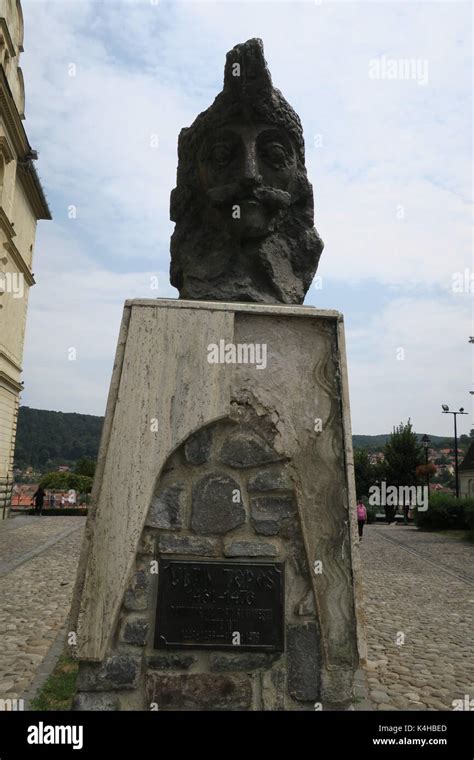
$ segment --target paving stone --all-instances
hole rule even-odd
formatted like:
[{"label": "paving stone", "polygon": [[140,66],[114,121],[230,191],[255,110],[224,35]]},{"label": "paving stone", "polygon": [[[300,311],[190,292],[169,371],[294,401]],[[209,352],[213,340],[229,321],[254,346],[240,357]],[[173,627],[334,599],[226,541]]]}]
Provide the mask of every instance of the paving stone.
[{"label": "paving stone", "polygon": [[390,698],[388,694],[386,692],[374,690],[370,690],[370,696],[375,702],[380,703],[388,703],[390,702]]},{"label": "paving stone", "polygon": [[[0,682],[10,686],[7,697],[20,696],[30,688],[37,671],[65,622],[70,607],[85,523],[84,517],[44,516],[41,520],[23,515],[3,522],[0,528],[0,564],[3,574],[0,579]],[[4,633],[8,625],[10,632]]]},{"label": "paving stone", "polygon": [[[469,607],[467,600],[472,597],[472,586],[444,572],[443,568],[463,576],[468,568],[474,566],[474,546],[439,535],[422,533],[411,527],[394,529],[379,525],[366,527],[361,550],[365,596],[369,660],[375,661],[383,651],[385,663],[374,670],[378,684],[372,681],[371,690],[388,693],[392,704],[399,709],[419,710],[452,709],[452,701],[457,691],[463,693],[473,681],[474,663],[470,653],[474,626],[473,605]],[[398,631],[404,632],[406,636],[404,646],[396,647],[395,638]],[[401,541],[414,552],[407,552],[392,539]],[[422,553],[431,563],[425,562],[418,554]],[[452,617],[453,608],[458,611],[459,617]],[[384,541],[386,535],[391,541]]]}]

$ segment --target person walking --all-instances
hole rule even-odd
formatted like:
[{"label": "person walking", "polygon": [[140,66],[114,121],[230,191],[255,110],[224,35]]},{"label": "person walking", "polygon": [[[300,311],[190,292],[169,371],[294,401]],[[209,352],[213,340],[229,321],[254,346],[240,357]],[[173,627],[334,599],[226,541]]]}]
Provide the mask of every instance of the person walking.
[{"label": "person walking", "polygon": [[364,526],[367,521],[367,511],[362,499],[359,499],[357,506],[357,517],[358,525],[359,541],[363,540],[362,539]]},{"label": "person walking", "polygon": [[40,516],[42,513],[45,495],[45,491],[41,485],[40,485],[35,493],[32,498],[35,504],[35,513]]}]

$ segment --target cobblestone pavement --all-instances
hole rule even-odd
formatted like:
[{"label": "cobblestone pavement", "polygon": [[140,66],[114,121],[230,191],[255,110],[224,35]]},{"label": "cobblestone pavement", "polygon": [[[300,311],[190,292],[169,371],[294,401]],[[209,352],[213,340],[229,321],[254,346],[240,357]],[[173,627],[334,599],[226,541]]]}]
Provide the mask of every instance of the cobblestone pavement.
[{"label": "cobblestone pavement", "polygon": [[38,668],[65,622],[70,606],[85,521],[83,517],[18,516],[5,522],[0,529],[0,698],[17,698],[30,686]]},{"label": "cobblestone pavement", "polygon": [[[387,710],[418,709],[451,710],[453,699],[474,698],[474,545],[442,535],[418,532],[414,527],[390,526],[366,526],[361,547],[364,578],[369,662],[368,679],[370,699],[374,709]],[[64,623],[69,609],[86,518],[20,516],[0,525],[0,698],[12,698],[20,695],[29,688],[39,667]]]},{"label": "cobblestone pavement", "polygon": [[366,526],[361,544],[365,597],[369,668],[367,672],[370,698],[375,710],[452,710],[454,699],[474,698],[474,545],[458,539],[434,533],[424,533],[411,526],[376,526]]}]

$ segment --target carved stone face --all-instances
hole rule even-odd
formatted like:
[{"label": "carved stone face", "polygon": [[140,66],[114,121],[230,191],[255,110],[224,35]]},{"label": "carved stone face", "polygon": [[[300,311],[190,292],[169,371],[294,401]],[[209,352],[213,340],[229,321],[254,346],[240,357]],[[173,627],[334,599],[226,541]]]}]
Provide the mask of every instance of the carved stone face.
[{"label": "carved stone face", "polygon": [[225,301],[250,301],[268,303],[302,303],[316,271],[323,244],[314,227],[313,194],[305,166],[303,132],[299,117],[273,84],[264,58],[262,40],[253,39],[235,47],[227,54],[222,91],[207,110],[198,115],[191,126],[182,130],[179,137],[177,183],[171,194],[170,215],[176,226],[171,239],[170,281],[179,290],[180,298]]},{"label": "carved stone face", "polygon": [[249,125],[242,124],[225,126],[217,130],[204,142],[198,158],[200,180],[210,206],[231,234],[243,240],[264,237],[274,231],[278,221],[289,206],[297,170],[296,155],[290,140],[281,130],[271,125]]}]

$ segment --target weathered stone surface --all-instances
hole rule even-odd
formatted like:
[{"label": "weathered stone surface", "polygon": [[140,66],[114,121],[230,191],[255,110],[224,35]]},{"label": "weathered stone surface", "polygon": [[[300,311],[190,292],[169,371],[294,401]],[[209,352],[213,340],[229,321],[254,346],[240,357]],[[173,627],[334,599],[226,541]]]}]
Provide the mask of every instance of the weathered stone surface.
[{"label": "weathered stone surface", "polygon": [[155,551],[156,540],[156,536],[151,532],[145,531],[142,535],[137,551],[138,554],[147,555],[153,555]]},{"label": "weathered stone surface", "polygon": [[280,531],[283,521],[295,515],[295,501],[293,496],[260,496],[250,498],[251,516],[251,520],[256,532],[265,535],[276,535]]},{"label": "weathered stone surface", "polygon": [[259,436],[255,433],[251,431],[245,432],[241,430],[230,435],[224,442],[219,453],[219,461],[232,467],[237,468],[244,468],[258,466],[268,463],[280,461],[284,458],[280,455]]},{"label": "weathered stone surface", "polygon": [[257,669],[270,667],[277,657],[277,655],[262,653],[243,652],[232,654],[210,653],[210,666],[212,671],[219,672],[246,671],[252,671]]},{"label": "weathered stone surface", "polygon": [[184,447],[185,459],[189,464],[196,465],[202,464],[208,461],[212,450],[212,427],[208,427],[194,433],[186,442]]},{"label": "weathered stone surface", "polygon": [[202,556],[215,557],[219,556],[219,544],[217,540],[191,536],[180,536],[162,535],[159,540],[159,551],[163,554],[186,554]]},{"label": "weathered stone surface", "polygon": [[133,644],[139,646],[145,646],[149,629],[149,625],[147,619],[137,619],[135,620],[125,621],[122,630],[122,640],[126,643]]},{"label": "weathered stone surface", "polygon": [[[106,635],[111,643],[109,591],[113,593],[110,570],[112,565],[120,580],[122,599],[125,574],[120,564],[130,550],[135,551],[146,515],[140,502],[144,493],[151,493],[162,458],[152,436],[153,458],[149,458],[144,435],[136,435],[136,429],[147,430],[146,420],[160,411],[162,449],[175,451],[176,434],[181,433],[180,443],[200,425],[224,418],[233,402],[242,409],[241,424],[236,411],[232,412],[236,430],[248,424],[270,443],[279,432],[278,447],[292,458],[291,470],[298,485],[298,500],[309,558],[323,561],[324,577],[311,576],[318,594],[318,614],[326,642],[328,663],[347,663],[354,647],[353,584],[350,537],[347,525],[349,488],[345,471],[344,446],[342,439],[341,411],[345,408],[340,392],[336,316],[329,314],[313,320],[311,310],[300,306],[301,316],[295,317],[296,308],[252,305],[254,313],[236,304],[231,334],[226,339],[241,343],[268,340],[272,358],[271,373],[251,371],[247,368],[227,367],[230,376],[226,412],[210,417],[208,411],[198,424],[195,417],[177,430],[167,423],[181,418],[181,408],[192,386],[187,375],[185,389],[179,372],[175,371],[172,402],[165,409],[153,391],[157,376],[152,359],[159,345],[150,338],[157,330],[166,332],[167,319],[161,319],[160,312],[182,311],[183,315],[193,314],[195,327],[186,319],[181,329],[194,329],[196,340],[200,334],[200,304],[178,302],[163,309],[149,301],[133,305],[132,315],[144,313],[139,325],[127,339],[127,346],[146,346],[147,364],[146,378],[133,369],[140,365],[138,353],[129,351],[120,387],[120,410],[127,402],[127,427],[116,420],[120,430],[120,441],[115,434],[108,452],[124,451],[123,455],[110,454],[105,467],[101,493],[107,493],[105,513],[114,518],[105,524],[98,507],[97,520],[101,520],[101,531],[95,533],[94,546],[100,546],[100,558],[96,551],[91,567],[97,582],[89,581],[87,595],[80,601],[83,610],[91,603],[95,610],[88,629],[89,635],[100,642]],[[311,410],[306,414],[302,399],[313,397],[317,393],[318,411],[327,429],[327,436],[314,436]],[[112,484],[118,478],[126,495],[127,513],[119,503],[119,521],[108,511],[107,503],[122,498]],[[186,357],[179,342],[176,348],[182,360],[191,361],[198,353],[190,342],[185,342]],[[249,527],[232,535],[233,540],[249,538]],[[242,488],[248,472],[233,475]],[[139,466],[144,471],[140,482],[136,482],[134,469]],[[136,400],[126,390],[131,384],[140,397]],[[293,613],[297,598],[291,597],[288,609]],[[288,387],[298,387],[298,394],[288,394]],[[141,516],[140,522],[135,519],[131,504]],[[220,334],[216,328],[210,339],[215,341]],[[290,547],[289,568],[294,571]],[[295,514],[285,521],[291,523],[298,518]],[[120,538],[127,535],[127,550]],[[98,521],[88,528],[91,536]],[[226,305],[215,303],[216,312]],[[212,382],[209,393],[218,391]],[[180,388],[178,396],[174,395],[176,384]],[[143,415],[140,400],[145,399]],[[263,469],[257,465],[251,474]],[[283,543],[283,528],[278,538]],[[193,411],[186,406],[186,415]]]},{"label": "weathered stone surface", "polygon": [[274,544],[266,542],[259,542],[248,540],[237,540],[233,541],[228,541],[224,546],[224,555],[227,557],[251,557],[262,556],[273,557],[279,555],[279,548]]},{"label": "weathered stone surface", "polygon": [[149,703],[157,703],[159,710],[250,710],[252,702],[252,694],[251,681],[247,676],[239,675],[185,674],[179,675],[161,675],[153,673],[148,673],[146,679],[147,698]]},{"label": "weathered stone surface", "polygon": [[[170,455],[194,430],[228,414],[230,377],[225,366],[215,365],[209,373],[207,345],[218,337],[232,341],[234,316],[230,312],[165,308],[157,312],[151,300],[151,308],[137,309],[126,303],[121,329],[105,422],[103,444],[98,464],[96,509],[90,521],[78,574],[78,584],[72,614],[72,630],[77,630],[77,655],[83,659],[102,659],[106,652],[123,599],[124,589],[135,561],[137,548],[149,507],[145,494],[152,494],[157,475],[165,465]],[[150,419],[160,420],[159,433],[150,433]],[[121,414],[114,414],[119,405]]]},{"label": "weathered stone surface", "polygon": [[132,689],[137,687],[140,673],[140,658],[134,656],[122,654],[117,654],[106,658],[103,663],[99,664],[93,663],[81,663],[79,670],[77,682],[77,687],[78,691],[104,691],[118,689]]},{"label": "weathered stone surface", "polygon": [[152,500],[147,520],[146,526],[163,529],[173,529],[177,530],[182,527],[186,502],[186,489],[184,483],[176,483],[159,491]]},{"label": "weathered stone surface", "polygon": [[285,672],[282,668],[278,668],[261,672],[260,676],[261,680],[261,691],[263,711],[281,711],[285,710],[286,676]]},{"label": "weathered stone surface", "polygon": [[[323,244],[313,225],[313,193],[306,174],[302,128],[298,116],[272,83],[264,58],[262,40],[252,39],[233,48],[227,55],[223,90],[208,109],[199,115],[191,127],[181,131],[179,138],[177,184],[171,195],[171,219],[177,223],[171,241],[170,283],[178,288],[181,298],[224,301],[253,301],[269,303],[302,303],[316,271]],[[236,205],[240,214],[232,213]],[[234,74],[238,65],[239,75]]]},{"label": "weathered stone surface", "polygon": [[250,492],[262,492],[278,490],[281,491],[291,491],[293,488],[293,483],[287,474],[281,469],[271,469],[267,470],[263,470],[250,477],[248,482],[247,489]]},{"label": "weathered stone surface", "polygon": [[223,534],[245,523],[245,511],[241,502],[234,502],[237,494],[241,500],[241,490],[239,484],[233,479],[227,476],[213,473],[207,475],[198,482],[193,489],[192,504],[192,516],[191,523],[193,530],[198,533],[217,534]]},{"label": "weathered stone surface", "polygon": [[293,698],[299,701],[318,701],[320,694],[321,652],[318,632],[315,623],[305,625],[288,625],[287,630],[287,655],[288,677],[288,691]]},{"label": "weathered stone surface", "polygon": [[256,533],[261,535],[268,536],[273,536],[278,534],[279,530],[279,526],[277,522],[269,520],[252,520],[252,524]]},{"label": "weathered stone surface", "polygon": [[314,597],[314,593],[312,589],[309,589],[295,607],[295,614],[301,616],[314,615],[316,614]]},{"label": "weathered stone surface", "polygon": [[114,694],[90,693],[78,693],[74,698],[71,709],[74,711],[120,711],[120,700]]},{"label": "weathered stone surface", "polygon": [[125,592],[123,602],[125,609],[132,611],[147,609],[148,604],[148,597],[149,581],[148,574],[143,564],[137,570],[130,586]]},{"label": "weathered stone surface", "polygon": [[149,670],[158,670],[179,669],[188,670],[196,661],[196,657],[190,654],[170,653],[165,653],[167,654],[152,655],[147,658],[147,665]]}]

